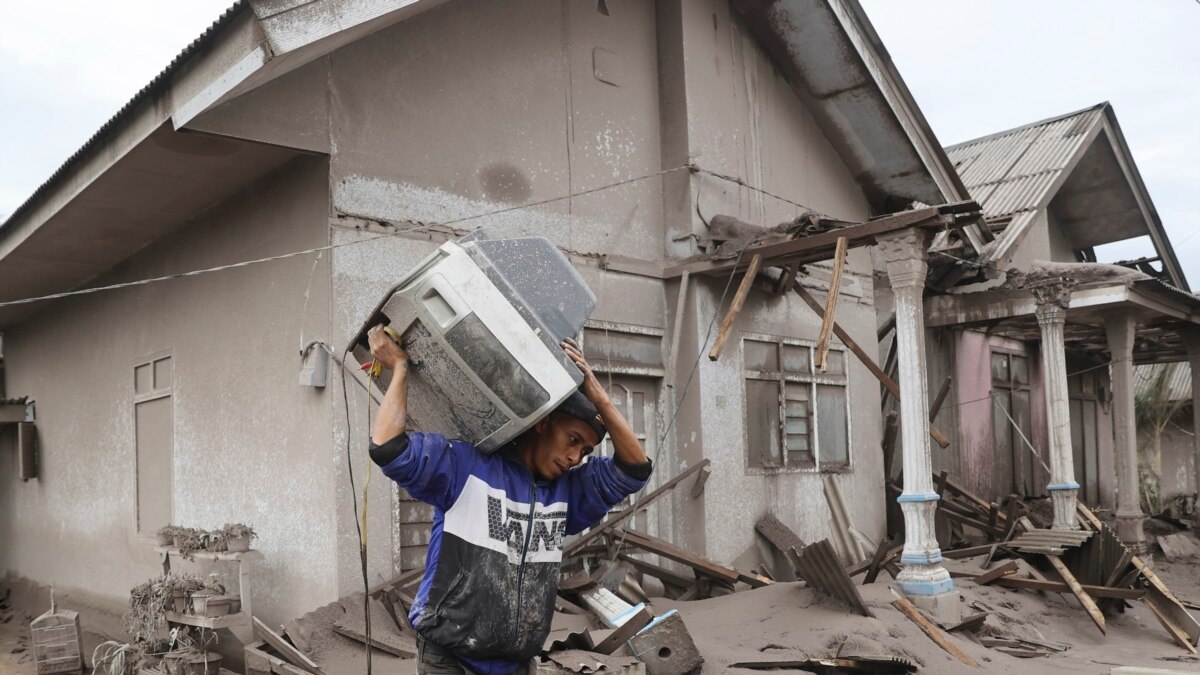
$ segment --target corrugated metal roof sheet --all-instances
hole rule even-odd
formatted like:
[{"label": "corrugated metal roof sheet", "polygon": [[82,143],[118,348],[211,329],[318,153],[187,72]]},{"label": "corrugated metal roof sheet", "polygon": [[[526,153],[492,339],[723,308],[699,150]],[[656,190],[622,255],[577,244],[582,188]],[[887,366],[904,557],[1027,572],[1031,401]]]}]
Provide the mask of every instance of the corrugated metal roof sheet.
[{"label": "corrugated metal roof sheet", "polygon": [[151,94],[166,84],[167,80],[176,72],[191,55],[208,44],[222,27],[229,23],[241,8],[249,3],[245,0],[235,0],[234,4],[226,10],[198,37],[186,47],[156,76],[127,102],[84,143],[78,150],[69,157],[19,206],[10,215],[0,226],[1,233],[26,212],[41,196],[47,192],[66,171],[96,145],[134,108]]},{"label": "corrugated metal roof sheet", "polygon": [[1037,208],[1049,187],[1067,166],[1088,136],[1088,131],[1101,119],[1103,104],[1081,112],[949,147],[946,152],[957,167],[972,197],[980,202],[987,216],[999,216]]},{"label": "corrugated metal roof sheet", "polygon": [[1161,371],[1168,370],[1166,388],[1169,393],[1169,400],[1173,401],[1188,400],[1192,399],[1192,388],[1190,367],[1186,362],[1135,366],[1134,373],[1134,381],[1135,397],[1143,394],[1150,388],[1151,384]]},{"label": "corrugated metal roof sheet", "polygon": [[1012,221],[998,237],[985,258],[994,260],[1003,256],[1020,240],[1037,210],[1044,205],[1051,188],[1058,180],[1089,137],[1090,130],[1101,121],[1107,102],[1082,111],[1040,122],[948,147],[947,154],[956,166],[973,199],[980,203],[986,217],[1012,216]]}]

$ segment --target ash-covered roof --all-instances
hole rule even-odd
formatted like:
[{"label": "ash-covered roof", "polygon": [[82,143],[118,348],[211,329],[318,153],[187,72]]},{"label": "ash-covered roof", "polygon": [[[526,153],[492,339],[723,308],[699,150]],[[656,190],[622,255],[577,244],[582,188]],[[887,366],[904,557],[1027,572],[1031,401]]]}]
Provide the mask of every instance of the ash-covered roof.
[{"label": "ash-covered roof", "polygon": [[238,11],[248,4],[248,0],[235,0],[234,4],[226,10],[199,36],[187,46],[156,76],[127,102],[107,121],[75,152],[69,157],[19,206],[0,225],[0,233],[24,215],[26,211],[54,186],[61,177],[78,161],[99,144],[118,123],[144,100],[166,86],[170,78],[187,60],[191,55],[201,49],[214,39],[221,28],[231,21]]}]

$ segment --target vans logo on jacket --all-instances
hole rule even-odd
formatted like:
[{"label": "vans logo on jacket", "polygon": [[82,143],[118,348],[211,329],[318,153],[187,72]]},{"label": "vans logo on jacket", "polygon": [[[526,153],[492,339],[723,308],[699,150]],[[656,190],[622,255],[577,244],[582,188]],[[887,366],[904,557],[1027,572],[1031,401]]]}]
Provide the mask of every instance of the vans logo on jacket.
[{"label": "vans logo on jacket", "polygon": [[[507,543],[510,563],[518,564],[525,540],[528,521],[528,505],[518,505],[519,509],[505,508],[504,499],[488,495],[487,499],[488,505],[488,534],[495,541]],[[566,509],[550,512],[535,509],[531,538],[529,545],[531,552],[561,550],[566,528]]]}]

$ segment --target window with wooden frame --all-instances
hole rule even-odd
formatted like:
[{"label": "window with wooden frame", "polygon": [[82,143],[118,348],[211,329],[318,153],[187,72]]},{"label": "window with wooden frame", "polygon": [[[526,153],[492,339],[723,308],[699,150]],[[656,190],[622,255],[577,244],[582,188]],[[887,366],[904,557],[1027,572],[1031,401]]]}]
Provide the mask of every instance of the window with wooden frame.
[{"label": "window with wooden frame", "polygon": [[829,348],[826,372],[819,372],[814,365],[814,344],[806,341],[755,335],[743,338],[743,350],[748,461],[750,468],[784,468],[829,471],[843,471],[850,467],[848,397],[845,351],[835,348]]},{"label": "window with wooden frame", "polygon": [[152,535],[160,528],[171,523],[173,504],[173,443],[172,360],[170,355],[158,355],[134,365],[133,388],[137,497],[137,530],[139,534]]}]

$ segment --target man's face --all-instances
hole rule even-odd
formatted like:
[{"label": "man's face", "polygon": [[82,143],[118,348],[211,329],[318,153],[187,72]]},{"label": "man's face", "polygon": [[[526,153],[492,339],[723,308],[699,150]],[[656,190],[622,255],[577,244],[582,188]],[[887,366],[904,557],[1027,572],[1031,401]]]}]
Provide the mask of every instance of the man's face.
[{"label": "man's face", "polygon": [[580,463],[584,457],[591,453],[599,439],[596,433],[587,423],[574,417],[558,413],[554,413],[536,424],[537,440],[533,456],[534,472],[544,479],[553,480]]}]

